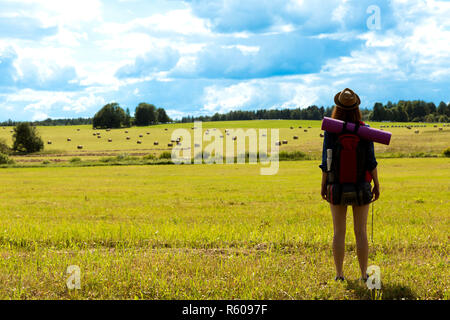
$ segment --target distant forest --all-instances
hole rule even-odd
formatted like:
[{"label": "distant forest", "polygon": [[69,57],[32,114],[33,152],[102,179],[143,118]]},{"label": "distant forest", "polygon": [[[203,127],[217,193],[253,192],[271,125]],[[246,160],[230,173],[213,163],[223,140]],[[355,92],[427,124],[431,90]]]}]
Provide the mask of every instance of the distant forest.
[{"label": "distant forest", "polygon": [[[381,103],[375,103],[373,110],[365,109],[361,109],[363,120],[380,121],[409,122],[449,122],[450,116],[450,103],[448,104],[441,102],[438,107],[432,102],[427,102],[419,100],[409,101],[401,101],[397,103],[388,102],[385,106]],[[331,116],[332,111],[332,107],[318,107],[314,105],[303,109],[266,109],[254,111],[233,111],[223,114],[217,113],[212,116],[183,117],[181,121],[182,123],[197,121],[221,121],[244,120],[280,119],[303,120],[321,120],[322,118]]]},{"label": "distant forest", "polygon": [[[440,102],[438,106],[431,102],[426,102],[421,100],[405,101],[401,100],[397,103],[388,102],[385,106],[381,103],[375,103],[373,109],[361,109],[363,120],[378,121],[409,122],[450,122],[450,103]],[[248,120],[282,119],[303,120],[320,120],[325,116],[331,117],[332,107],[318,107],[314,105],[303,109],[265,109],[253,111],[233,111],[223,114],[217,113],[211,116],[189,116],[185,117],[175,122],[189,123],[195,121],[225,121]],[[93,118],[53,119],[49,119],[31,122],[32,125],[39,126],[58,126],[81,125],[93,125]],[[14,126],[21,122],[9,120],[0,123],[0,126]],[[132,118],[132,121],[136,119]]]},{"label": "distant forest", "polygon": [[[93,118],[84,118],[62,119],[52,119],[48,118],[48,119],[40,121],[31,121],[30,124],[34,126],[60,126],[81,125],[92,125],[93,121]],[[15,121],[9,120],[0,123],[0,126],[15,126],[24,121]]]}]

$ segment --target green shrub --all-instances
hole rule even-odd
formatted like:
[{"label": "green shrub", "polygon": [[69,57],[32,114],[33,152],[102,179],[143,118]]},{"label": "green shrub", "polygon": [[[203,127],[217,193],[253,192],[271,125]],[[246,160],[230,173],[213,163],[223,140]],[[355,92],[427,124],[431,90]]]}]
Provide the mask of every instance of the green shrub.
[{"label": "green shrub", "polygon": [[14,160],[10,158],[7,154],[1,153],[0,154],[0,164],[14,164]]},{"label": "green shrub", "polygon": [[129,154],[125,153],[121,154],[120,154],[116,156],[115,160],[120,161],[125,161],[130,159],[130,158]]},{"label": "green shrub", "polygon": [[4,139],[0,139],[0,153],[7,154],[9,154],[11,151],[6,142]]},{"label": "green shrub", "polygon": [[162,153],[161,153],[159,157],[159,159],[171,159],[172,157],[172,153],[167,151],[166,151]]},{"label": "green shrub", "polygon": [[72,163],[78,163],[82,161],[82,159],[78,157],[73,157],[75,158],[71,158],[70,161]]},{"label": "green shrub", "polygon": [[150,154],[143,156],[142,159],[145,160],[155,160],[156,158],[156,156],[152,154]]},{"label": "green shrub", "polygon": [[44,147],[43,141],[38,134],[36,128],[32,126],[28,123],[24,122],[25,123],[20,123],[14,128],[13,141],[13,150],[21,152],[30,153],[41,151]]},{"label": "green shrub", "polygon": [[292,160],[290,161],[297,160],[303,160],[307,158],[307,155],[304,153],[300,151],[296,151],[290,152],[283,151],[279,153],[279,160]]},{"label": "green shrub", "polygon": [[106,163],[108,163],[112,162],[116,159],[113,157],[102,157],[98,160],[101,162]]},{"label": "green shrub", "polygon": [[111,163],[124,162],[135,161],[139,159],[136,157],[131,156],[127,153],[122,153],[124,154],[120,154],[114,157],[103,157],[99,159],[100,162],[107,163]]},{"label": "green shrub", "polygon": [[446,157],[450,157],[450,147],[449,147],[443,151],[443,155]]}]

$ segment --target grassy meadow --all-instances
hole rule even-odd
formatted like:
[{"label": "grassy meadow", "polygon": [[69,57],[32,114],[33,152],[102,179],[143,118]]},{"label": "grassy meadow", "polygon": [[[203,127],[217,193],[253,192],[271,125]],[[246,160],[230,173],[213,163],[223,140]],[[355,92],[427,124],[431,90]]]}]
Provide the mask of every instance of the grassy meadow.
[{"label": "grassy meadow", "polygon": [[[0,237],[0,299],[371,299],[370,292],[357,280],[359,276],[350,211],[348,215],[347,244],[345,266],[347,283],[333,282],[334,270],[331,247],[332,223],[328,206],[319,196],[320,173],[317,161],[281,162],[278,176],[260,176],[259,165],[118,166],[80,168],[15,168],[1,170]],[[383,159],[379,166],[382,196],[375,206],[374,242],[370,246],[369,263],[381,267],[382,299],[449,299],[449,220],[450,162],[445,158],[424,159]],[[81,269],[81,290],[69,291],[66,287],[66,267],[77,264]]]},{"label": "grassy meadow", "polygon": [[[192,122],[184,124],[171,124],[146,127],[134,127],[125,129],[101,130],[95,130],[90,126],[79,126],[37,127],[45,145],[44,152],[23,156],[12,156],[19,165],[35,165],[46,161],[50,163],[65,163],[76,157],[89,161],[104,157],[121,155],[125,153],[131,156],[141,157],[150,154],[158,157],[164,152],[169,152],[173,149],[168,146],[172,138],[172,133],[175,129],[182,128],[188,129],[193,138]],[[260,120],[252,121],[206,122],[202,124],[204,138],[206,129],[213,135],[215,129],[225,136],[225,129],[279,129],[279,140],[287,140],[289,144],[284,144],[279,147],[280,152],[284,151],[291,152],[301,150],[311,159],[320,159],[322,150],[321,121],[289,120]],[[371,122],[367,123],[376,129],[389,124],[390,128],[382,128],[393,133],[390,146],[375,144],[375,150],[378,157],[410,157],[439,156],[445,148],[449,147],[450,135],[450,126],[439,124],[425,124],[426,127],[408,129],[402,126],[408,125],[417,126],[417,123],[406,124],[382,123]],[[0,139],[6,140],[8,144],[12,145],[12,127],[0,128]],[[184,146],[194,149],[194,142],[192,141]],[[270,145],[270,130],[268,130],[268,139]],[[79,145],[83,146],[82,150],[77,149]],[[99,133],[100,139],[93,133]],[[153,142],[159,142],[156,147]],[[210,143],[204,142],[204,147]],[[420,132],[415,134],[416,129]],[[295,135],[299,139],[294,139]],[[136,143],[141,140],[141,144]],[[52,142],[49,146],[48,141]]]},{"label": "grassy meadow", "polygon": [[[335,283],[331,245],[333,227],[328,205],[320,197],[320,171],[318,167],[322,145],[320,121],[269,121],[203,122],[203,131],[243,128],[280,128],[280,140],[288,140],[288,144],[280,146],[280,151],[301,151],[308,155],[308,161],[281,161],[278,175],[260,176],[260,165],[136,165],[83,167],[79,165],[107,157],[126,154],[139,158],[172,150],[168,146],[174,129],[185,128],[192,132],[193,124],[175,124],[112,130],[93,130],[90,126],[38,127],[46,148],[38,154],[12,156],[17,165],[0,167],[0,299],[372,299],[372,293],[360,282],[350,208],[348,214],[345,268],[346,283]],[[394,124],[369,123],[372,127],[389,126],[393,136],[390,146],[375,145],[382,191],[381,199],[374,206],[373,240],[370,244],[369,263],[381,267],[382,299],[449,299],[450,162],[441,152],[450,146],[450,127],[441,124],[409,129]],[[71,291],[66,288],[66,267],[77,264],[81,270],[81,289]],[[11,144],[11,127],[0,128],[0,138]],[[369,218],[369,237],[372,225]]]}]

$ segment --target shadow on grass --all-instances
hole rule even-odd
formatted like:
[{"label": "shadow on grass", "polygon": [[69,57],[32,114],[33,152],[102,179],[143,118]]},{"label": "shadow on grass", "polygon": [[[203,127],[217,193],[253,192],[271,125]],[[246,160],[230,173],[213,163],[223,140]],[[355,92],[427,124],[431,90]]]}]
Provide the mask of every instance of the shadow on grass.
[{"label": "shadow on grass", "polygon": [[408,287],[404,285],[398,284],[392,284],[382,283],[381,288],[381,294],[375,290],[369,290],[366,285],[366,284],[358,280],[352,281],[347,281],[347,289],[353,291],[356,296],[360,299],[375,300],[375,299],[388,300],[399,300],[403,299],[408,300],[414,300],[418,298],[413,291]]}]

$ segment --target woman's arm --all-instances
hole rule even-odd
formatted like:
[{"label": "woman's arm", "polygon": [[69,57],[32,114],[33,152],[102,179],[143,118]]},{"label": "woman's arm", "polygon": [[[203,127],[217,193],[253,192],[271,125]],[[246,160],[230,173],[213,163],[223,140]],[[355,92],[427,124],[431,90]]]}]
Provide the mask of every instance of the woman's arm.
[{"label": "woman's arm", "polygon": [[324,134],[323,147],[322,158],[322,162],[320,166],[319,166],[322,170],[321,192],[321,195],[324,200],[327,200],[326,184],[327,178],[327,171],[326,173],[327,167],[327,148],[330,148],[329,143],[330,145],[330,138],[328,134],[325,130]]},{"label": "woman's arm", "polygon": [[374,167],[376,168],[372,170],[371,173],[374,182],[374,186],[372,192],[372,193],[374,197],[373,201],[379,200],[378,199],[380,195],[380,187],[378,177],[377,167]]},{"label": "woman's arm", "polygon": [[327,188],[326,184],[327,176],[327,172],[323,171],[322,174],[321,191],[321,195],[324,200],[327,200]]}]

